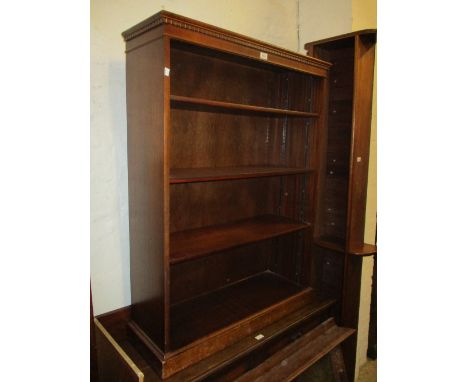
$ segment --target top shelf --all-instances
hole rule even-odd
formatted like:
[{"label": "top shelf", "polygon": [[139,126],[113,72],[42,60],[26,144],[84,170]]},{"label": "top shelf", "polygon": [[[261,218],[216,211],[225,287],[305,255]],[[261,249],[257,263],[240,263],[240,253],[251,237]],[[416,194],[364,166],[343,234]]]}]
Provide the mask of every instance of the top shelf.
[{"label": "top shelf", "polygon": [[242,104],[227,102],[211,100],[201,98],[189,97],[183,96],[171,95],[171,101],[175,102],[193,104],[198,105],[215,107],[227,109],[238,110],[242,110],[260,113],[269,114],[273,114],[286,116],[303,117],[318,117],[318,113],[307,112],[283,109],[257,106]]}]

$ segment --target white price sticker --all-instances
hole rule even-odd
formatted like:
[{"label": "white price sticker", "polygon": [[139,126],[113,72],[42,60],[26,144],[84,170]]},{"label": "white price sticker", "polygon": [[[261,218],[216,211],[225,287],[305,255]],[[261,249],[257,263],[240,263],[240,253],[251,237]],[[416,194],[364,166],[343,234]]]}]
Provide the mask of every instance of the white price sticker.
[{"label": "white price sticker", "polygon": [[260,59],[267,60],[268,60],[268,53],[264,52],[260,52]]}]

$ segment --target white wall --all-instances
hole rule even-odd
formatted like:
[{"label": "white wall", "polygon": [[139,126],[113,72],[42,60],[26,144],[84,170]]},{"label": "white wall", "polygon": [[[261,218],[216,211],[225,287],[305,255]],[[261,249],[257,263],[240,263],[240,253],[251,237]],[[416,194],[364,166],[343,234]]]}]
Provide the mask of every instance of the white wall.
[{"label": "white wall", "polygon": [[352,0],[299,0],[299,40],[300,52],[305,53],[304,44],[314,41],[342,34],[351,32],[352,24]]},{"label": "white wall", "polygon": [[170,11],[259,39],[292,50],[297,50],[297,0],[162,0],[158,1],[126,0],[92,0],[91,5],[91,279],[95,314],[100,314],[130,304],[129,247],[126,138],[125,67],[124,41],[121,37],[121,32],[164,8]]}]

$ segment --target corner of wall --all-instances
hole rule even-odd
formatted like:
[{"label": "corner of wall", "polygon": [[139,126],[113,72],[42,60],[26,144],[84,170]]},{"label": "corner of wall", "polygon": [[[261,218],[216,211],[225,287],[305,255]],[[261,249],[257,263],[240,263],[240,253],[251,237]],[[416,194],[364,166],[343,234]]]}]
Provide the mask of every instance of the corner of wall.
[{"label": "corner of wall", "polygon": [[365,29],[373,29],[377,27],[377,0],[352,0],[352,31],[355,31]]},{"label": "corner of wall", "polygon": [[[377,204],[377,105],[377,51],[376,54],[374,73],[374,81],[372,111],[371,131],[369,165],[367,193],[365,231],[365,241],[372,244],[375,243],[376,230]],[[357,341],[356,366],[355,375],[357,379],[359,373],[359,369],[367,360],[368,338],[370,319],[370,307],[372,288],[372,281],[374,257],[363,258],[361,282],[360,305]],[[376,0],[352,0],[352,30],[373,29],[377,27],[377,7]]]},{"label": "corner of wall", "polygon": [[298,0],[299,11],[299,17],[298,24],[300,29],[298,38],[299,42],[299,53],[305,53],[304,44],[309,42],[318,40],[329,37],[351,32],[352,28],[352,0],[330,0],[326,1],[312,0]]}]

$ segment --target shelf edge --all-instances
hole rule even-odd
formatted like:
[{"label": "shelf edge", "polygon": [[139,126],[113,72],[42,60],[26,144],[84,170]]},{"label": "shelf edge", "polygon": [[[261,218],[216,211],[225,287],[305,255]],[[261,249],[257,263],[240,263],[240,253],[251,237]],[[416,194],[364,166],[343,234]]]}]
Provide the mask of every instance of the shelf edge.
[{"label": "shelf edge", "polygon": [[200,105],[229,109],[242,110],[260,113],[271,114],[275,114],[309,118],[313,117],[317,117],[320,115],[317,113],[283,109],[259,106],[236,103],[191,97],[174,95],[170,95],[170,100],[174,102],[186,103]]}]

